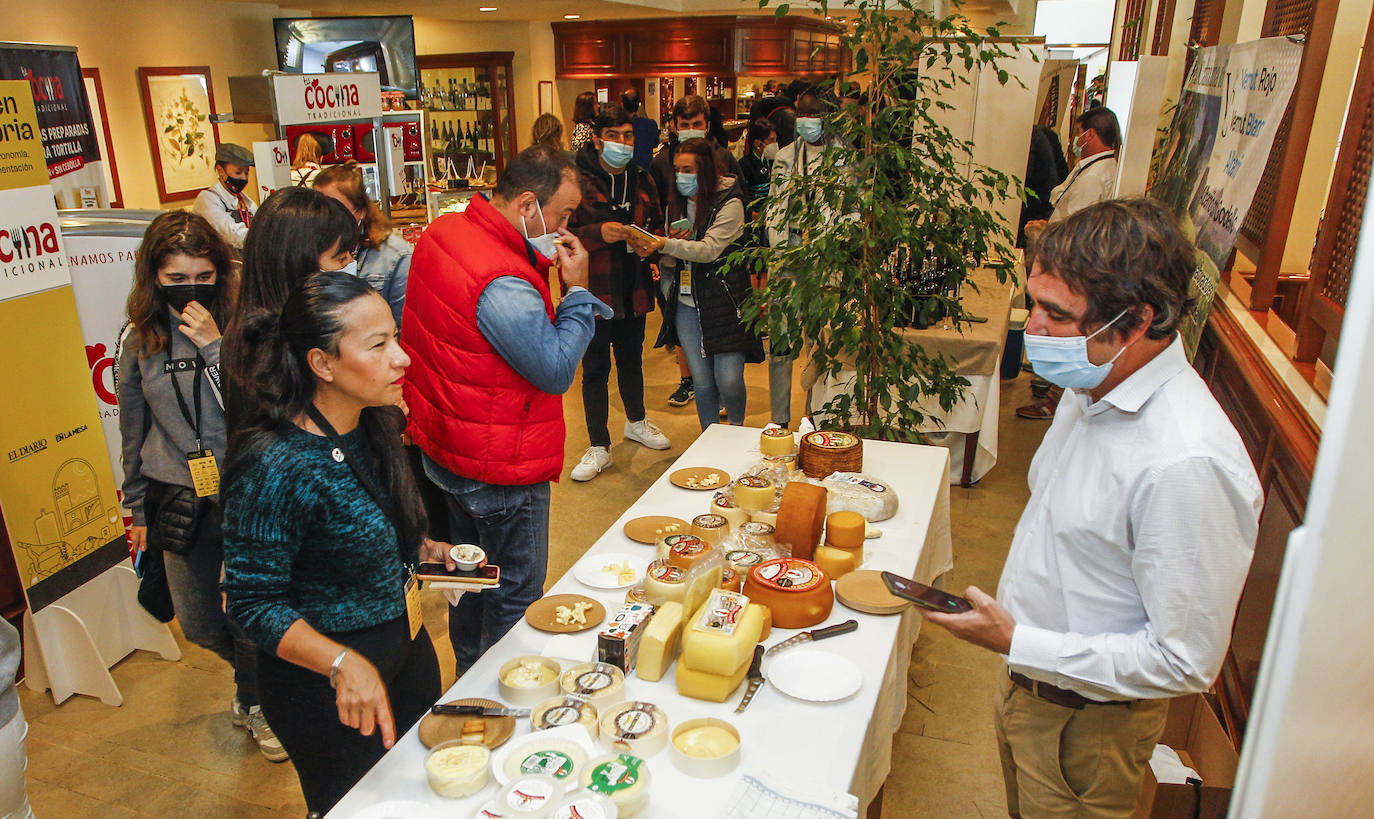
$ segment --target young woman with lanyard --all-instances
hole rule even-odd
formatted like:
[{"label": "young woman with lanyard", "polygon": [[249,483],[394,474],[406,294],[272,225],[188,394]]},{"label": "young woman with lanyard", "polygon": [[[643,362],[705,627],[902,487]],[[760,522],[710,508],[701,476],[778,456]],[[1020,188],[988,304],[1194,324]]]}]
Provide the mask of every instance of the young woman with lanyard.
[{"label": "young woman with lanyard", "polygon": [[720,419],[716,408],[723,403],[730,424],[743,424],[747,400],[744,373],[746,354],[756,349],[759,356],[763,353],[758,340],[744,326],[739,309],[751,290],[747,271],[723,272],[721,262],[738,243],[744,231],[744,195],[734,177],[720,177],[712,143],[699,137],[682,143],[674,159],[675,188],[668,198],[667,223],[686,218],[690,226],[670,231],[670,236],[631,242],[636,251],[644,256],[660,252],[661,286],[665,302],[665,321],[672,320],[692,374],[698,418],[703,430]]},{"label": "young woman with lanyard", "polygon": [[256,648],[224,614],[220,592],[223,547],[217,465],[226,455],[226,427],[220,391],[220,331],[235,305],[235,285],[230,270],[230,250],[206,219],[183,210],[163,213],[151,223],[136,256],[134,280],[126,307],[130,322],[119,343],[117,380],[124,475],[123,504],[133,512],[131,538],[141,561],[162,561],[174,611],[187,639],[216,653],[234,669],[236,692],[232,705],[233,723],[250,731],[266,758],[279,762],[288,758],[259,708],[255,676]]},{"label": "young woman with lanyard", "polygon": [[263,706],[292,758],[310,811],[326,813],[441,694],[439,668],[432,644],[421,624],[411,565],[421,559],[455,565],[447,555],[450,546],[425,539],[426,520],[401,449],[402,415],[396,407],[409,358],[398,344],[394,319],[384,299],[358,277],[334,271],[317,274],[292,292],[279,312],[259,311],[244,323],[244,342],[255,354],[248,384],[254,398],[234,439],[225,478],[226,591],[230,613],[259,645],[259,688]]}]

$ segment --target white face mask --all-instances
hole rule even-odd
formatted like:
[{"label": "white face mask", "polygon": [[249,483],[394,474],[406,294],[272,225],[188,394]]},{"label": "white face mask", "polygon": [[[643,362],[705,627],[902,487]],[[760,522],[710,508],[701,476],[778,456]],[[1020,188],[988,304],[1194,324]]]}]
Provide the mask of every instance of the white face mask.
[{"label": "white face mask", "polygon": [[528,234],[528,229],[523,213],[521,217],[525,237],[535,250],[552,262],[557,259],[555,244],[555,240],[559,238],[557,231],[549,232],[542,213],[542,209],[536,197],[536,204],[544,233],[538,236],[532,237]]},{"label": "white face mask", "polygon": [[678,136],[679,142],[685,142],[691,139],[704,138],[707,136],[707,131],[702,129],[683,129],[678,131]]},{"label": "white face mask", "polygon": [[767,161],[772,161],[776,159],[778,152],[778,144],[774,142],[765,145],[762,152],[762,158]]}]

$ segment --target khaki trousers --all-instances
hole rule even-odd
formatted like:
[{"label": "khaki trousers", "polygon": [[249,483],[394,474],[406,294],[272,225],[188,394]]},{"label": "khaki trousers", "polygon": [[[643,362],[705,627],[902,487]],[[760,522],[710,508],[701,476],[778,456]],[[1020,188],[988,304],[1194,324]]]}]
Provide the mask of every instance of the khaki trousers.
[{"label": "khaki trousers", "polygon": [[1012,683],[1004,670],[999,688],[995,722],[1010,816],[1028,819],[1047,817],[1099,818],[1131,816],[1138,802],[1144,770],[1163,731],[1169,703],[1168,699],[1148,700],[1128,705],[1087,705],[1081,711],[1051,703]]}]

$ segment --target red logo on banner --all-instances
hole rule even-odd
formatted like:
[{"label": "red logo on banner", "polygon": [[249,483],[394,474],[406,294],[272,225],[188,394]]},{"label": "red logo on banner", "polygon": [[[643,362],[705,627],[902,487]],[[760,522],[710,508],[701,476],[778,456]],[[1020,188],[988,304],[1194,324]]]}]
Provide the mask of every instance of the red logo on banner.
[{"label": "red logo on banner", "polygon": [[304,87],[304,98],[307,109],[346,107],[355,107],[359,105],[360,95],[357,84],[346,84],[334,86],[323,86],[318,79],[313,79]]},{"label": "red logo on banner", "polygon": [[43,76],[35,75],[31,69],[24,68],[22,73],[31,86],[33,98],[37,104],[53,101],[65,101],[65,93],[61,79],[57,76]]},{"label": "red logo on banner", "polygon": [[0,227],[0,263],[9,263],[19,260],[36,259],[45,255],[58,253],[57,233],[55,226],[50,223],[44,223],[39,225],[30,225],[5,229]]},{"label": "red logo on banner", "polygon": [[116,406],[118,402],[114,389],[112,372],[115,363],[113,357],[106,354],[106,347],[102,342],[94,345],[86,345],[86,351],[94,389],[99,399],[104,403],[111,406]]}]

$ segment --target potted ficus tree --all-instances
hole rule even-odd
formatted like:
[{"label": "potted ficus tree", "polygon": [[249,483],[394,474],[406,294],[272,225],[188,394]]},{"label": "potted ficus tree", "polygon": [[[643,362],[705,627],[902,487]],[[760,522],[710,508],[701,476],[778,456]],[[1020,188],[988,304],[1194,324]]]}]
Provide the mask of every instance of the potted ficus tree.
[{"label": "potted ficus tree", "polygon": [[[940,118],[953,92],[981,71],[990,71],[1002,84],[1013,80],[997,63],[1018,46],[999,37],[996,27],[977,32],[958,11],[940,16],[914,0],[820,0],[816,14],[845,14],[843,41],[853,58],[847,74],[820,87],[831,108],[824,117],[825,147],[806,174],[788,174],[754,226],[763,235],[769,222],[786,225],[790,241],[776,247],[753,247],[732,254],[727,264],[769,275],[765,286],[743,304],[744,319],[769,337],[774,349],[798,350],[810,376],[843,384],[816,414],[824,425],[886,440],[919,441],[924,405],[950,410],[968,385],[941,355],[928,353],[908,328],[939,320],[953,323],[963,317],[959,295],[972,270],[994,268],[1000,281],[1011,275],[1013,235],[994,210],[1004,198],[1021,196],[1020,181],[973,160],[973,143],[956,137]],[[775,7],[780,16],[790,9],[785,2]]]}]

